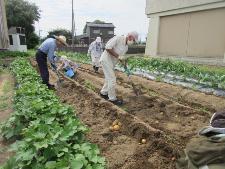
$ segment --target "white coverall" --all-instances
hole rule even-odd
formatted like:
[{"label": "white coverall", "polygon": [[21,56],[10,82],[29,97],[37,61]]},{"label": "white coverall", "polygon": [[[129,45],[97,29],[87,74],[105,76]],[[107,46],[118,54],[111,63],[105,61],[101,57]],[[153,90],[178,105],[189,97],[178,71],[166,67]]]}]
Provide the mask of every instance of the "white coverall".
[{"label": "white coverall", "polygon": [[[111,55],[105,50],[102,55],[100,59],[101,65],[102,63],[102,67],[104,74],[105,78],[105,82],[103,87],[101,91],[101,94],[106,95],[108,94],[109,100],[113,101],[117,99],[116,96],[116,90],[115,92],[116,84],[116,78],[114,70],[115,66],[118,62],[118,58],[115,57]],[[114,37],[108,41],[105,47],[105,49],[112,49],[120,56],[124,55],[128,50],[128,46],[126,43],[126,37],[124,36],[116,36]]]},{"label": "white coverall", "polygon": [[100,58],[103,52],[102,42],[101,44],[101,42],[97,42],[95,41],[91,43],[88,50],[88,54],[89,54],[91,55],[92,63],[93,66],[100,67]]}]

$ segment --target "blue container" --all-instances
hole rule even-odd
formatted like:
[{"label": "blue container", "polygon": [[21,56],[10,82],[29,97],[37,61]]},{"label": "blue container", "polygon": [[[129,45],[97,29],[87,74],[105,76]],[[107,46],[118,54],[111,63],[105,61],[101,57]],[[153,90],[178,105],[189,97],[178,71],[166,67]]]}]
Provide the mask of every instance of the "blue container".
[{"label": "blue container", "polygon": [[66,76],[71,78],[75,75],[73,69],[71,68],[69,69],[65,72],[65,74]]}]

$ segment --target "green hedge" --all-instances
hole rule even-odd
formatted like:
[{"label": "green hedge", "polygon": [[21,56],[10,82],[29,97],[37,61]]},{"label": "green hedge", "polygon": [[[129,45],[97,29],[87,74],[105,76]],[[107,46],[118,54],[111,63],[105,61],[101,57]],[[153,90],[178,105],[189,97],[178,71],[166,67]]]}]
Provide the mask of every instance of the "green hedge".
[{"label": "green hedge", "polygon": [[21,140],[16,142],[13,146],[13,149],[16,153],[5,165],[0,168],[4,169],[105,169],[105,159],[99,156],[100,152],[97,146],[86,141],[85,135],[89,130],[79,121],[71,107],[61,104],[59,100],[55,95],[53,91],[48,90],[46,86],[41,83],[39,76],[26,59],[21,59],[13,62],[11,65],[12,70],[16,77],[17,85],[16,94],[14,100],[14,107],[15,111],[11,116],[7,122],[3,124],[1,132],[4,138],[7,140],[14,138],[21,138]]},{"label": "green hedge", "polygon": [[29,55],[29,53],[25,52],[21,52],[7,51],[0,51],[0,58],[16,57],[28,57]]}]

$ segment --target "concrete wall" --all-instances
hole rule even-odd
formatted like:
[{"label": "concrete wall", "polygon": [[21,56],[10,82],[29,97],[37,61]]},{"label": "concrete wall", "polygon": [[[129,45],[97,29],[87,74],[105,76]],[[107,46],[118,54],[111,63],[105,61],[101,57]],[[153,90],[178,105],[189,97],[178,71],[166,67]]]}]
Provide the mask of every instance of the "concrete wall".
[{"label": "concrete wall", "polygon": [[190,13],[175,15],[163,17],[160,20],[159,38],[158,47],[158,51],[157,55],[171,55],[188,56],[211,57],[223,57],[225,50],[225,8],[219,8],[221,9],[216,9],[198,12],[194,12]]},{"label": "concrete wall", "polygon": [[148,34],[147,36],[146,49],[145,51],[146,55],[150,55],[154,56],[157,55],[158,47],[158,42],[159,30],[160,18],[158,17],[154,17],[154,16],[150,19],[149,26]]},{"label": "concrete wall", "polygon": [[190,8],[198,6],[201,6],[214,3],[223,2],[225,1],[223,0],[146,0],[146,14],[148,15],[152,14],[157,13],[168,11],[185,8]]},{"label": "concrete wall", "polygon": [[9,46],[8,31],[6,18],[5,7],[4,0],[0,0],[0,49],[7,49]]},{"label": "concrete wall", "polygon": [[148,36],[145,53],[146,55],[157,56],[161,55],[170,56],[172,55],[177,56],[220,57],[225,57],[225,0],[147,0],[146,12],[150,19]]}]

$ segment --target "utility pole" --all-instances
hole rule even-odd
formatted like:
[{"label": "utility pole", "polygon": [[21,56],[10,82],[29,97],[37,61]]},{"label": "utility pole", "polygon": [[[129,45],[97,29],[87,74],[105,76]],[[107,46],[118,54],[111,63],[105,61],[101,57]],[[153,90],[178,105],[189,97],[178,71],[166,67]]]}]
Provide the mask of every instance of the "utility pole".
[{"label": "utility pole", "polygon": [[39,29],[39,38],[41,38],[41,34],[42,30]]},{"label": "utility pole", "polygon": [[74,6],[74,0],[72,0],[72,48],[74,45],[74,28],[75,30],[74,25],[74,9],[73,4]]}]

